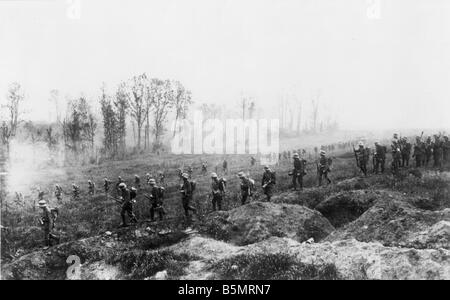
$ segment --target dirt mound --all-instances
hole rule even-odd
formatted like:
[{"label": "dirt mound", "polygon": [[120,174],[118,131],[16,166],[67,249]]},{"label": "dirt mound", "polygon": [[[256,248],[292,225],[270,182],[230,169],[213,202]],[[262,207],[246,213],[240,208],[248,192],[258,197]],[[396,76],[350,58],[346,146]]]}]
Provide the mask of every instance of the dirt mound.
[{"label": "dirt mound", "polygon": [[356,178],[352,178],[341,181],[336,184],[336,188],[343,191],[358,190],[366,189],[370,186],[369,185],[364,178],[358,177],[354,177]]},{"label": "dirt mound", "polygon": [[331,194],[331,189],[326,187],[316,188],[306,188],[301,191],[292,191],[281,193],[272,197],[271,201],[274,203],[280,203],[301,205],[313,209],[328,196]]},{"label": "dirt mound", "polygon": [[420,279],[450,279],[450,251],[442,249],[438,250],[422,250],[386,247],[378,243],[364,243],[353,240],[312,244],[298,242],[288,238],[272,237],[264,241],[246,246],[235,246],[196,235],[181,243],[170,247],[180,255],[188,253],[196,253],[199,257],[185,268],[184,279],[243,279],[247,278],[258,279]]},{"label": "dirt mound", "polygon": [[450,241],[446,233],[448,222],[440,223],[442,221],[450,221],[450,209],[446,209],[441,211],[435,211],[423,210],[414,205],[418,200],[413,197],[409,197],[398,193],[387,194],[383,192],[373,206],[364,213],[359,218],[334,232],[326,239],[329,241],[334,241],[354,238],[362,242],[367,242],[378,241],[387,246],[397,246],[421,249],[430,248],[443,248],[450,249]]},{"label": "dirt mound", "polygon": [[247,205],[242,206],[229,211],[218,212],[208,215],[204,225],[202,231],[216,238],[232,242],[237,245],[245,245],[259,242],[272,236],[285,237],[289,237],[301,242],[313,238],[317,241],[321,240],[333,231],[334,227],[318,212],[300,205],[279,204],[263,202],[254,202]]}]

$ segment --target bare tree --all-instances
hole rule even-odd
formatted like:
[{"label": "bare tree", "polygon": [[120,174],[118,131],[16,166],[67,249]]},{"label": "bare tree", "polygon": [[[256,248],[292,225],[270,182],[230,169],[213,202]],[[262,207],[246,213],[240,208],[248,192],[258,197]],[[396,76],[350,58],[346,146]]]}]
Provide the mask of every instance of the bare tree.
[{"label": "bare tree", "polygon": [[122,153],[125,153],[126,143],[126,116],[128,112],[129,106],[126,89],[126,85],[123,83],[119,85],[117,90],[116,95],[114,102],[115,112],[117,124],[117,141],[119,146]]},{"label": "bare tree", "polygon": [[134,120],[137,128],[137,149],[141,148],[141,130],[147,116],[145,99],[146,95],[145,94],[147,90],[147,77],[145,73],[139,76],[135,76],[131,79],[129,89],[128,95],[130,110],[131,115]]},{"label": "bare tree", "polygon": [[159,79],[151,79],[151,85],[149,91],[152,100],[151,104],[151,108],[153,113],[154,121],[154,134],[155,138],[154,143],[154,150],[160,149],[161,145],[161,137],[164,133],[165,129],[164,125],[167,118],[167,115],[174,103],[175,92],[172,88],[170,81],[168,80],[163,81]]},{"label": "bare tree", "polygon": [[319,105],[321,92],[322,91],[318,90],[317,95],[312,100],[312,129],[316,134],[318,125]]},{"label": "bare tree", "polygon": [[58,123],[56,124],[60,124],[61,120],[61,114],[59,104],[59,91],[55,89],[54,89],[50,91],[50,97],[49,102],[50,102],[55,105],[55,121]]},{"label": "bare tree", "polygon": [[175,112],[175,124],[174,129],[173,136],[175,136],[178,123],[179,118],[185,118],[188,107],[192,104],[192,100],[190,91],[186,90],[184,86],[178,81],[175,81],[173,84],[175,92],[174,102]]},{"label": "bare tree", "polygon": [[20,106],[24,99],[25,98],[24,93],[20,84],[15,82],[10,85],[8,91],[6,108],[7,108],[10,120],[9,119],[10,126],[9,124],[10,132],[11,137],[15,136],[17,132],[17,128],[20,121],[20,117],[21,113]]}]

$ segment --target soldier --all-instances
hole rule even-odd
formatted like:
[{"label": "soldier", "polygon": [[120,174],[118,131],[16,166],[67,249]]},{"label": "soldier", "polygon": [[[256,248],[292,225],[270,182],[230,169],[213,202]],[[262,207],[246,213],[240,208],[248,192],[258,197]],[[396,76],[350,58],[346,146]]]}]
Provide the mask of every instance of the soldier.
[{"label": "soldier", "polygon": [[122,184],[120,183],[124,183],[124,182],[121,176],[118,176],[118,180],[116,184],[116,189],[119,196],[120,196],[121,192],[121,190],[119,186]]},{"label": "soldier", "polygon": [[121,194],[120,201],[121,199],[121,216],[122,222],[120,226],[121,227],[127,227],[128,225],[126,221],[126,214],[127,214],[131,222],[137,223],[137,220],[133,212],[133,204],[130,191],[127,187],[125,183],[121,182],[118,187]]},{"label": "soldier", "polygon": [[190,206],[190,202],[191,202],[193,198],[193,194],[195,187],[195,183],[190,181],[189,180],[189,176],[186,172],[182,174],[183,182],[181,186],[180,192],[182,196],[182,203],[186,218],[187,217],[189,217],[189,210],[193,211],[194,215],[197,211],[194,207]]},{"label": "soldier", "polygon": [[365,149],[364,144],[361,140],[361,142],[359,142],[359,146],[358,150],[355,150],[355,153],[357,161],[358,166],[361,170],[363,172],[364,176],[367,176],[367,168],[368,156],[368,152],[366,148]]},{"label": "soldier", "polygon": [[386,154],[387,150],[386,146],[383,146],[381,145],[377,142],[375,142],[375,146],[374,161],[375,162],[374,167],[374,172],[377,174],[379,174],[379,170],[381,169],[381,173],[384,173],[385,169]]},{"label": "soldier", "polygon": [[416,164],[416,168],[420,168],[422,165],[424,155],[425,157],[423,142],[422,142],[420,137],[418,135],[416,138],[416,144],[415,144],[412,157],[415,158]]},{"label": "soldier", "polygon": [[444,163],[446,163],[450,162],[450,141],[448,136],[444,136],[443,149],[443,157]]},{"label": "soldier", "polygon": [[251,162],[251,166],[253,167],[255,165],[256,161],[255,157],[251,156],[251,160],[250,158]]},{"label": "soldier", "polygon": [[141,188],[141,184],[140,177],[136,174],[135,173],[134,178],[135,186],[139,189]]},{"label": "soldier", "polygon": [[226,174],[228,173],[228,163],[226,159],[225,158],[222,165],[223,171],[223,173]]},{"label": "soldier", "polygon": [[322,184],[322,178],[325,178],[328,182],[328,184],[331,184],[331,180],[328,178],[328,174],[330,171],[331,159],[327,158],[326,156],[326,152],[322,150],[321,152],[320,150],[320,157],[318,163],[317,161],[317,166],[319,182],[318,185],[321,186]]},{"label": "soldier", "polygon": [[149,186],[150,182],[150,179],[151,181],[152,177],[150,173],[146,173],[146,182]]},{"label": "soldier", "polygon": [[55,227],[55,223],[58,216],[58,210],[55,208],[50,209],[47,204],[48,203],[44,200],[39,200],[38,205],[42,210],[42,214],[40,218],[39,217],[39,222],[42,227],[44,232],[44,236],[45,246],[48,247],[53,245],[52,240],[59,244],[59,239],[56,235],[52,233]]},{"label": "soldier", "polygon": [[273,191],[273,188],[276,183],[276,177],[275,172],[274,172],[266,165],[264,168],[264,173],[262,179],[261,185],[265,195],[266,195],[268,201],[270,202]]},{"label": "soldier", "polygon": [[104,183],[103,185],[105,194],[107,194],[109,192],[110,186],[112,182],[105,177],[104,179]]},{"label": "soldier", "polygon": [[62,188],[58,185],[60,184],[56,184],[55,187],[55,189],[54,193],[56,198],[58,202],[62,201]]},{"label": "soldier", "polygon": [[202,173],[205,174],[207,173],[207,166],[208,166],[207,162],[203,162],[202,165]]},{"label": "soldier", "polygon": [[440,168],[442,167],[443,153],[443,146],[439,136],[436,135],[434,136],[435,140],[433,144],[433,151],[434,167],[436,168]]},{"label": "soldier", "polygon": [[226,191],[226,180],[223,178],[219,179],[217,174],[212,172],[211,176],[212,182],[211,181],[211,186],[212,194],[211,192],[212,201],[213,211],[216,211],[216,205],[218,209],[218,210],[222,210],[222,202],[224,195]]},{"label": "soldier", "polygon": [[72,185],[72,191],[73,199],[75,200],[79,200],[80,195],[80,191],[78,186],[74,183]]},{"label": "soldier", "polygon": [[191,166],[189,166],[188,169],[187,173],[188,172],[189,179],[193,178],[192,177],[193,171],[193,167]]},{"label": "soldier", "polygon": [[433,146],[431,141],[431,137],[427,137],[427,139],[425,145],[425,159],[424,166],[428,166],[432,156],[433,152]]},{"label": "soldier", "polygon": [[399,148],[392,150],[393,160],[391,166],[391,170],[394,176],[398,175],[398,174],[401,164],[402,157],[400,148]]},{"label": "soldier", "polygon": [[159,183],[160,185],[164,185],[165,181],[165,176],[163,172],[161,170],[159,173]]},{"label": "soldier", "polygon": [[254,182],[252,179],[245,177],[247,176],[243,173],[245,172],[239,172],[238,175],[241,181],[240,185],[241,191],[241,203],[242,205],[246,204],[248,197],[252,196],[254,186]]},{"label": "soldier", "polygon": [[411,143],[409,143],[407,138],[405,136],[402,140],[401,145],[401,150],[402,160],[402,164],[401,162],[402,167],[408,167],[411,154],[412,147]]},{"label": "soldier", "polygon": [[302,159],[300,159],[300,157],[298,153],[294,153],[293,156],[294,164],[294,168],[292,172],[292,177],[293,189],[297,191],[297,180],[301,191],[303,188],[303,176],[306,175],[306,160]]},{"label": "soldier", "polygon": [[95,194],[95,183],[94,183],[90,180],[88,180],[88,194],[92,196],[93,195]]},{"label": "soldier", "polygon": [[163,206],[163,202],[164,188],[162,187],[157,187],[155,179],[150,179],[149,183],[151,187],[150,194],[145,196],[150,200],[151,207],[150,208],[150,216],[152,223],[154,220],[154,216],[155,212],[158,212],[160,222],[161,221],[162,221],[165,214],[165,212]]}]

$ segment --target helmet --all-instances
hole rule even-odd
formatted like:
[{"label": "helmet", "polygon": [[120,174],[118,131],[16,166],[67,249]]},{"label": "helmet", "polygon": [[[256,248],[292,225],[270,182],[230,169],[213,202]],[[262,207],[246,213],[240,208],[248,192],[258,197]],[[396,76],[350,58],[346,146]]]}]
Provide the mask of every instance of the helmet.
[{"label": "helmet", "polygon": [[38,202],[38,206],[41,207],[46,207],[47,206],[47,202],[45,200],[41,200]]},{"label": "helmet", "polygon": [[320,155],[325,155],[327,153],[323,150],[321,150],[320,153]]},{"label": "helmet", "polygon": [[183,178],[188,179],[189,177],[190,176],[186,173],[183,173],[182,176]]},{"label": "helmet", "polygon": [[131,190],[135,192],[138,190],[134,187],[132,187]]},{"label": "helmet", "polygon": [[134,176],[134,177],[138,178],[139,177],[136,173]]},{"label": "helmet", "polygon": [[242,178],[246,178],[245,177],[244,171],[243,173],[242,171],[238,173],[238,177]]},{"label": "helmet", "polygon": [[265,165],[264,168],[265,170],[269,170],[271,168],[267,165]]},{"label": "helmet", "polygon": [[156,184],[155,178],[154,180],[153,178],[149,180],[149,184]]},{"label": "helmet", "polygon": [[364,145],[363,141],[360,141],[358,145],[360,146],[364,146]]},{"label": "helmet", "polygon": [[299,158],[299,154],[298,153],[294,153],[293,156],[293,158]]},{"label": "helmet", "polygon": [[118,187],[121,188],[126,188],[127,187],[125,183],[120,183]]},{"label": "helmet", "polygon": [[211,176],[211,178],[216,178],[219,176],[215,173],[212,173]]},{"label": "helmet", "polygon": [[379,145],[379,142],[377,141],[376,140],[374,144],[376,145]]},{"label": "helmet", "polygon": [[91,184],[92,183],[91,180],[88,180],[88,183]]}]

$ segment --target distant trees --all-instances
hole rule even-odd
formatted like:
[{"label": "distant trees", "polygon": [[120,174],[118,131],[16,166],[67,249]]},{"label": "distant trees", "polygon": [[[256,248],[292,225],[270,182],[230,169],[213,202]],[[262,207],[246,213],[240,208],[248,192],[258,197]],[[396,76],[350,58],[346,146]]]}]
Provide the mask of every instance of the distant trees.
[{"label": "distant trees", "polygon": [[147,111],[148,107],[145,100],[148,84],[147,77],[145,73],[140,75],[132,77],[128,86],[128,91],[127,96],[129,100],[130,113],[135,122],[137,129],[137,146],[138,151],[141,147],[141,137],[142,127],[147,117]]},{"label": "distant trees", "polygon": [[173,84],[174,93],[175,93],[174,97],[174,101],[173,105],[175,110],[175,118],[173,136],[175,136],[179,119],[186,117],[186,113],[188,109],[188,108],[192,103],[192,99],[190,91],[186,90],[186,89],[179,81],[175,81]]}]

